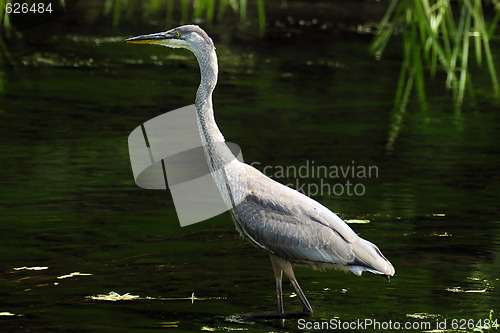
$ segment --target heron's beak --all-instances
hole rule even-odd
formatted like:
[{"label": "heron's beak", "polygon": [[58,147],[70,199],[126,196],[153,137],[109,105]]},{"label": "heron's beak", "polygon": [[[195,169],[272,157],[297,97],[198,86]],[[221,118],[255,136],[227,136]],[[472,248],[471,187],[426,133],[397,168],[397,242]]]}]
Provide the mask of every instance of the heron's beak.
[{"label": "heron's beak", "polygon": [[175,37],[172,33],[168,32],[159,32],[161,33],[156,33],[139,36],[126,39],[126,42],[130,43],[143,44],[165,44],[169,41],[166,41]]}]

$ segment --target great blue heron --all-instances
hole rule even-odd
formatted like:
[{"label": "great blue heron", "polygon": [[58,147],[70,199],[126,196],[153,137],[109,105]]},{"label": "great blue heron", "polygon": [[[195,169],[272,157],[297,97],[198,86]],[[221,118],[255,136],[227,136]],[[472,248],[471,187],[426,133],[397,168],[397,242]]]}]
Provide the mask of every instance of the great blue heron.
[{"label": "great blue heron", "polygon": [[[197,25],[184,25],[165,32],[144,35],[127,39],[129,43],[157,44],[173,48],[185,48],[193,52],[199,64],[201,73],[201,82],[197,90],[195,104],[200,134],[207,162],[221,195],[231,208],[230,213],[240,234],[254,245],[270,255],[276,281],[278,313],[257,314],[247,315],[246,318],[262,318],[282,320],[289,318],[309,317],[313,314],[313,310],[294,275],[292,264],[304,265],[314,268],[332,268],[350,271],[359,276],[364,270],[388,278],[396,272],[391,264],[375,245],[361,238],[338,216],[316,201],[291,188],[272,180],[253,167],[238,161],[224,143],[224,138],[215,121],[212,103],[212,93],[217,83],[218,67],[216,52],[212,39]],[[282,278],[283,272],[289,278],[303,306],[303,311],[284,313],[282,295]]]}]

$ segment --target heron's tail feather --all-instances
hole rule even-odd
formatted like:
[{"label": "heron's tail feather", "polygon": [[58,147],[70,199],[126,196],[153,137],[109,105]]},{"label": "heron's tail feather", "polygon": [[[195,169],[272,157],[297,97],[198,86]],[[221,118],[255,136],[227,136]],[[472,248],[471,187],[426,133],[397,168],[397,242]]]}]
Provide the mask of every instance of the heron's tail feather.
[{"label": "heron's tail feather", "polygon": [[383,255],[377,246],[366,240],[359,238],[353,245],[352,249],[355,255],[354,261],[348,265],[349,269],[352,272],[357,275],[361,275],[364,270],[375,274],[383,275],[389,277],[394,275],[395,271],[393,266]]}]

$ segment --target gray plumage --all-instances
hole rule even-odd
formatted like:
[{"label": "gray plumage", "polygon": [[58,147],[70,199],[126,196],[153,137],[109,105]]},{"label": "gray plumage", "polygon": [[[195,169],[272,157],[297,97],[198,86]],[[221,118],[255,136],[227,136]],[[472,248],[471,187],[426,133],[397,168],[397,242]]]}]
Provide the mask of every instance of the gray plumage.
[{"label": "gray plumage", "polygon": [[[212,104],[212,94],[217,82],[218,68],[215,47],[209,36],[198,26],[186,25],[161,33],[130,38],[127,42],[157,44],[177,48],[186,48],[192,51],[200,64],[201,82],[197,91],[195,104],[197,112],[199,129],[207,162],[220,192],[235,222],[236,228],[243,237],[259,248],[270,254],[275,273],[278,297],[278,314],[250,315],[250,318],[286,318],[312,315],[312,309],[294,277],[291,264],[305,265],[314,268],[329,268],[349,270],[358,275],[365,271],[389,277],[395,274],[394,268],[375,245],[359,237],[347,224],[331,211],[316,201],[300,193],[269,178],[253,167],[238,161],[224,143],[224,138],[215,121]],[[304,311],[300,313],[284,313],[281,292],[281,277],[283,272],[289,277],[304,307]]]},{"label": "gray plumage", "polygon": [[244,165],[248,176],[248,193],[243,201],[235,207],[232,213],[238,229],[243,236],[252,240],[254,244],[271,253],[295,263],[316,268],[325,268],[348,269],[359,276],[363,270],[378,274],[390,276],[394,275],[394,269],[375,245],[357,236],[351,228],[336,215],[316,201],[290,188],[272,180],[250,166]]}]

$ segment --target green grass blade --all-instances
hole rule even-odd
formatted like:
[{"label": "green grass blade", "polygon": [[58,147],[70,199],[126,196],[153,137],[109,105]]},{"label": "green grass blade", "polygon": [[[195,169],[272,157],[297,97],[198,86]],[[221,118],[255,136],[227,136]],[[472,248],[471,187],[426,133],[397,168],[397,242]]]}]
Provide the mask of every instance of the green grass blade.
[{"label": "green grass blade", "polygon": [[219,2],[219,6],[217,12],[217,18],[216,16],[217,21],[221,21],[223,18],[225,11],[227,7],[228,1],[226,0],[220,0]]},{"label": "green grass blade", "polygon": [[[410,66],[412,74],[409,76],[414,78],[418,98],[422,109],[427,111],[427,105],[425,93],[424,69],[422,61],[423,54],[421,45],[425,45],[421,38],[427,29],[422,26],[429,22],[423,22],[423,20],[418,20],[418,22],[413,22],[408,45],[407,57],[412,61]],[[423,7],[415,6],[420,13],[427,11],[426,6],[421,6]],[[407,101],[404,100],[404,94],[402,103],[406,106]],[[420,44],[419,41],[419,36],[420,38]]]},{"label": "green grass blade", "polygon": [[500,11],[497,11],[496,15],[495,16],[490,25],[490,27],[488,30],[488,36],[491,37],[493,36],[497,26],[500,20]]},{"label": "green grass blade", "polygon": [[496,97],[500,97],[500,89],[493,58],[491,51],[489,46],[488,37],[487,35],[482,35],[483,39],[483,44],[485,56],[486,61],[492,83],[495,98]]},{"label": "green grass blade", "polygon": [[392,24],[388,23],[393,13],[394,12],[399,1],[397,0],[392,0],[388,8],[379,24],[379,28],[377,32],[376,37],[371,46],[370,50],[380,57],[383,52],[388,41],[392,35]]},{"label": "green grass blade", "polygon": [[240,22],[245,22],[246,20],[247,2],[247,0],[240,0],[239,8],[240,12]]},{"label": "green grass blade", "polygon": [[426,100],[425,85],[424,68],[422,63],[421,54],[421,47],[414,47],[413,54],[413,68],[415,75],[415,79],[416,89],[421,108],[424,112],[428,109],[428,105]]},{"label": "green grass blade", "polygon": [[462,6],[459,22],[455,35],[454,46],[450,60],[450,66],[448,71],[448,75],[446,83],[447,87],[451,89],[455,87],[456,82],[456,78],[454,73],[456,68],[456,66],[458,59],[460,44],[460,40],[462,40],[464,29],[463,29],[465,21],[467,11],[465,6]]},{"label": "green grass blade", "polygon": [[189,0],[181,0],[181,19],[183,24],[188,22],[189,20]]},{"label": "green grass blade", "polygon": [[440,17],[440,24],[441,38],[443,42],[444,48],[445,57],[449,58],[451,54],[450,37],[450,33],[449,31],[453,29],[449,27],[450,21],[446,18],[450,15],[448,13],[452,11],[447,8],[450,8],[449,0],[441,0],[440,3],[439,13]]},{"label": "green grass blade", "polygon": [[194,8],[193,17],[194,19],[198,19],[201,18],[202,14],[205,9],[207,2],[207,0],[195,0],[193,3],[193,10]]},{"label": "green grass blade", "polygon": [[206,15],[207,21],[207,22],[212,23],[213,21],[214,14],[215,8],[215,0],[208,0],[206,5],[207,11]]},{"label": "green grass blade", "polygon": [[115,0],[114,7],[113,17],[113,21],[112,23],[113,27],[117,27],[119,23],[121,11],[121,7],[122,1],[120,0]]},{"label": "green grass blade", "polygon": [[466,14],[463,31],[462,38],[462,48],[461,61],[460,78],[458,86],[456,101],[456,111],[460,110],[463,103],[464,93],[466,85],[468,64],[469,50],[469,36],[468,32],[470,31],[471,21],[471,15],[470,11],[467,11]]},{"label": "green grass blade", "polygon": [[474,20],[474,28],[473,28],[471,37],[474,38],[475,54],[476,58],[476,62],[478,66],[481,66],[482,62],[482,45],[481,40],[482,42],[480,35],[482,30],[487,30],[481,26],[483,22],[476,20],[477,16],[482,18],[482,9],[481,0],[474,0],[474,7],[473,11],[479,13],[479,15],[474,15],[475,19]]},{"label": "green grass blade", "polygon": [[265,4],[264,0],[257,0],[258,17],[259,25],[259,33],[261,36],[264,35],[266,26],[266,19],[265,8]]},{"label": "green grass blade", "polygon": [[474,32],[472,36],[474,39],[475,52],[476,60],[477,65],[480,66],[482,65],[482,49],[483,49],[481,36],[476,26],[474,28]]},{"label": "green grass blade", "polygon": [[1,1],[0,6],[1,4],[0,12],[0,16],[2,19],[2,25],[6,35],[9,36],[11,32],[12,29],[10,21],[9,15],[6,15],[5,10],[5,6],[6,2],[2,0]]},{"label": "green grass blade", "polygon": [[500,88],[493,58],[490,48],[489,41],[489,35],[484,21],[484,17],[480,6],[475,8],[472,5],[469,0],[464,0],[465,5],[469,10],[474,18],[474,20],[481,36],[484,50],[485,58],[489,72],[495,97],[500,97]]}]

